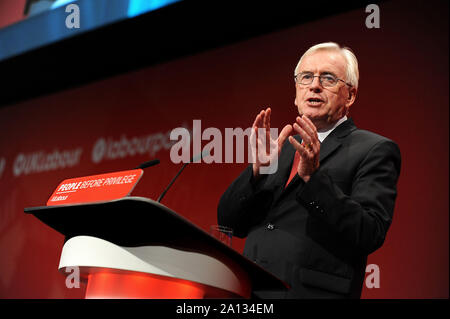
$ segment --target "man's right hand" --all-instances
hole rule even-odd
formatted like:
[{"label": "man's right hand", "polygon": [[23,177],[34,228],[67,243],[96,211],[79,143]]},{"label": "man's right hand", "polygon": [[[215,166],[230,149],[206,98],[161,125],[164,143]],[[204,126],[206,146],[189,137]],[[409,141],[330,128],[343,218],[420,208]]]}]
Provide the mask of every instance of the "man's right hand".
[{"label": "man's right hand", "polygon": [[[253,177],[257,180],[260,176],[260,168],[263,166],[269,166],[274,160],[274,156],[279,156],[282,147],[288,136],[292,134],[293,130],[292,126],[289,124],[283,128],[277,139],[273,139],[270,134],[270,123],[271,109],[267,108],[266,110],[262,110],[256,117],[252,127],[252,135],[249,141],[255,141],[251,145],[253,154],[257,154],[253,164]],[[259,135],[258,128],[263,128],[265,133],[265,138],[260,136]],[[277,147],[277,152],[270,151]]]}]

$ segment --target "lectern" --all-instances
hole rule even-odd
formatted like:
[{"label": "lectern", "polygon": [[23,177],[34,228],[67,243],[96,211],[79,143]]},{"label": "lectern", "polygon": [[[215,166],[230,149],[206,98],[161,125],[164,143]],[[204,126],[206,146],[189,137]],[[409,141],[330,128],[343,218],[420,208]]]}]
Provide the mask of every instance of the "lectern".
[{"label": "lectern", "polygon": [[87,282],[86,298],[162,298],[166,299],[215,298],[250,298],[253,290],[282,290],[288,288],[287,284],[212,236],[183,217],[158,202],[142,197],[125,197],[115,200],[100,202],[26,208],[25,212],[33,215],[46,224],[65,236],[65,240],[60,259],[59,270],[65,274],[68,267],[79,267],[81,279]]}]

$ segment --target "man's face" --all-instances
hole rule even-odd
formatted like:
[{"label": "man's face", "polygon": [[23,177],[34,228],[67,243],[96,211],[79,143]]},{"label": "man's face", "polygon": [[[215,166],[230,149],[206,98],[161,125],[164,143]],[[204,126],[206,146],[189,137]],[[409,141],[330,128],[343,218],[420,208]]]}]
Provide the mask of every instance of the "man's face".
[{"label": "man's face", "polygon": [[[356,94],[356,89],[347,85],[343,81],[338,81],[336,85],[332,87],[323,87],[320,82],[319,78],[315,77],[312,83],[308,85],[296,83],[296,97],[294,102],[298,109],[299,113],[308,116],[312,121],[318,130],[329,128],[348,112],[348,108],[353,104]],[[330,73],[334,75],[338,78],[346,81],[346,62],[344,57],[337,51],[322,50],[316,52],[304,57],[298,69],[298,73],[305,72],[310,72],[317,76],[324,73]]]}]

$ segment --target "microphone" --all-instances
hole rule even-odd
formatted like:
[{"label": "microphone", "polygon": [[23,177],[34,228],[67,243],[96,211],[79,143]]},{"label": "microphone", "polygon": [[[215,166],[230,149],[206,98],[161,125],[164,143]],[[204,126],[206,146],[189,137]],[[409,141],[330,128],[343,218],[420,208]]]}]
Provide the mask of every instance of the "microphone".
[{"label": "microphone", "polygon": [[159,159],[156,159],[152,160],[142,163],[134,169],[144,169],[148,167],[150,167],[156,165],[160,163],[160,160]]},{"label": "microphone", "polygon": [[164,190],[160,196],[158,197],[157,202],[161,202],[162,199],[175,181],[187,165],[200,159],[201,161],[201,159],[210,155],[210,150],[208,149],[209,150],[205,150],[200,154],[194,157],[192,157],[190,161],[186,163],[184,163],[182,167]]}]

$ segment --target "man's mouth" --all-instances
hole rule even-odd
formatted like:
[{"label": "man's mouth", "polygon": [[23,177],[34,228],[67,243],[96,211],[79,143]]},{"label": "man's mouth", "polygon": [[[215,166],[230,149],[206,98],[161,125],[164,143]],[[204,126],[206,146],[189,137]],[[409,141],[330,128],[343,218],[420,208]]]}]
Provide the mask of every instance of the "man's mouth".
[{"label": "man's mouth", "polygon": [[308,104],[313,105],[318,105],[324,102],[324,101],[318,98],[311,98],[307,99]]}]

